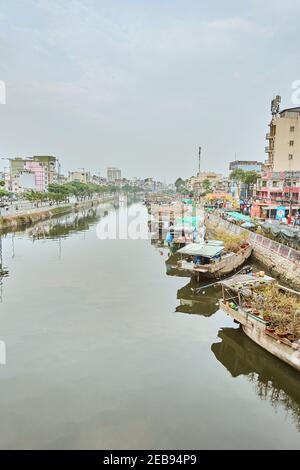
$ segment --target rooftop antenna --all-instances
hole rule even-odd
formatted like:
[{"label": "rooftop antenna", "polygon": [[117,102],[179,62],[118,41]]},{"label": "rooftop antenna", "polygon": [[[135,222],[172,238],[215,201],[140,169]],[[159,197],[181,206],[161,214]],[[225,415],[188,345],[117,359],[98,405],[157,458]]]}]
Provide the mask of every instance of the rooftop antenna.
[{"label": "rooftop antenna", "polygon": [[271,102],[271,113],[273,117],[277,115],[278,114],[280,109],[281,97],[280,95],[276,95],[276,96]]}]

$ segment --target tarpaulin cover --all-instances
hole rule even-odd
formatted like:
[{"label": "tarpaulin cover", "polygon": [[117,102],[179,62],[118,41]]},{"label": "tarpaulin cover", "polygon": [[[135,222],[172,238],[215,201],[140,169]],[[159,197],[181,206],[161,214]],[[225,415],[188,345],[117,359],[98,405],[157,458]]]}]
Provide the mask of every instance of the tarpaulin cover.
[{"label": "tarpaulin cover", "polygon": [[284,226],[268,222],[266,222],[261,225],[262,230],[266,234],[271,238],[277,241],[277,242],[285,244],[295,249],[300,250],[300,230],[289,226]]},{"label": "tarpaulin cover", "polygon": [[217,255],[223,251],[224,247],[219,245],[212,245],[197,243],[193,243],[188,245],[187,245],[179,250],[178,251],[177,253],[179,253],[187,255],[197,256],[197,255],[209,258],[211,258]]}]

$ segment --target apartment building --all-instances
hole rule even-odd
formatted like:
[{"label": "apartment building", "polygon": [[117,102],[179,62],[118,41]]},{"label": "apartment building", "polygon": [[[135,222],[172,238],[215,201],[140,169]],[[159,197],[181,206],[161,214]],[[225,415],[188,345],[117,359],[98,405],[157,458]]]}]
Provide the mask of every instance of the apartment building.
[{"label": "apartment building", "polygon": [[117,168],[113,167],[109,167],[108,169],[107,167],[107,178],[108,182],[113,182],[117,180],[121,180],[121,170]]},{"label": "apartment building", "polygon": [[203,182],[207,179],[210,183],[212,189],[219,185],[223,179],[223,175],[213,172],[201,172],[194,176],[190,177],[187,182],[187,188],[191,191],[198,193],[202,192],[203,190]]},{"label": "apartment building", "polygon": [[[46,191],[48,188],[48,184],[55,183],[58,181],[59,172],[58,171],[59,166],[58,159],[53,156],[35,156],[31,157],[17,157],[10,160],[10,172],[9,176],[10,180],[10,190],[17,193],[22,186],[22,180],[26,181],[30,179],[28,173],[33,173],[35,182],[35,190],[40,191]],[[27,177],[22,174],[27,172]],[[18,178],[23,175],[23,178]]]},{"label": "apartment building", "polygon": [[296,204],[300,204],[300,171],[290,172],[283,172],[264,172],[257,182],[256,196],[260,200],[266,202],[287,203],[292,202]]},{"label": "apartment building", "polygon": [[84,171],[84,169],[81,170],[68,172],[68,181],[71,182],[76,182],[86,184],[90,182],[91,181],[91,177],[90,172]]},{"label": "apartment building", "polygon": [[269,125],[270,131],[266,134],[266,138],[268,141],[268,146],[264,149],[268,155],[268,158],[266,162],[266,168],[274,172],[289,171],[296,171],[300,170],[300,107],[296,107],[292,108],[288,108],[281,111],[278,108],[274,110],[272,119]]}]

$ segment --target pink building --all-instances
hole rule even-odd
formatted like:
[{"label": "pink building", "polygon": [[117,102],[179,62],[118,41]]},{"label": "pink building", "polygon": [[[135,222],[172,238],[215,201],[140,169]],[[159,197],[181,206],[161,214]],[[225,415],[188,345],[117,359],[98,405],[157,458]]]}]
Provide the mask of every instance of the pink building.
[{"label": "pink building", "polygon": [[45,166],[41,163],[34,161],[26,161],[24,165],[24,170],[32,174],[34,174],[35,182],[35,190],[41,192],[46,191],[48,187],[48,183],[47,172]]}]

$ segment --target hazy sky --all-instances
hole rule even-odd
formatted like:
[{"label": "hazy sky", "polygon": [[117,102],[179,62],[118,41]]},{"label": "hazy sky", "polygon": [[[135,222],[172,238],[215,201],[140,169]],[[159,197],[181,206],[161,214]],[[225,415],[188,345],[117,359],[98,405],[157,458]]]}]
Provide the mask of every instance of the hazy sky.
[{"label": "hazy sky", "polygon": [[264,160],[265,135],[268,129],[270,101],[274,94],[281,92],[284,106],[291,106],[292,82],[300,78],[300,37],[299,30],[300,0],[209,0],[0,0],[0,79],[5,81],[7,89],[7,105],[0,105],[1,157],[52,153],[61,159],[64,171],[81,167],[106,174],[106,166],[119,166],[125,176],[151,176],[172,181],[178,176],[187,177],[196,172],[198,145],[203,146],[203,169],[226,172],[228,168],[228,162],[235,158]]}]

